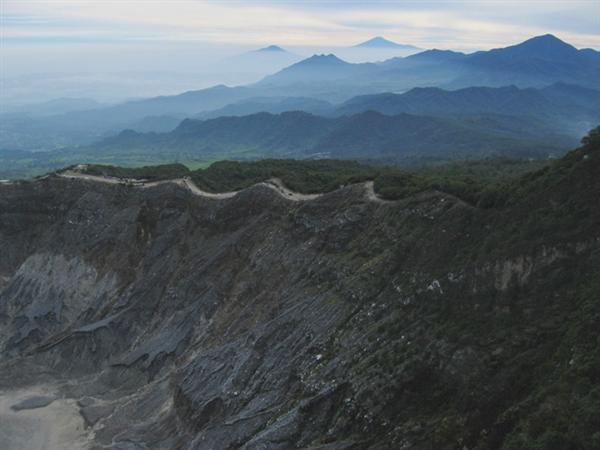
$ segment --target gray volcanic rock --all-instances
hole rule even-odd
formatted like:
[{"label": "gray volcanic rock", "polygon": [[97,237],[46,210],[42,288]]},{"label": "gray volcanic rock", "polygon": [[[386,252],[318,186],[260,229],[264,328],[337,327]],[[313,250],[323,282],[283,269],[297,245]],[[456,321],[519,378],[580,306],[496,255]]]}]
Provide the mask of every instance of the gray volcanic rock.
[{"label": "gray volcanic rock", "polygon": [[6,280],[0,288],[0,391],[54,380],[60,396],[75,399],[99,449],[324,449],[328,450],[402,448],[497,448],[517,422],[506,418],[511,407],[526,399],[536,382],[536,366],[549,359],[560,341],[565,311],[575,311],[567,292],[581,280],[569,268],[575,261],[585,275],[589,257],[599,245],[591,224],[585,240],[578,235],[556,242],[550,234],[531,252],[507,245],[490,255],[477,252],[493,226],[504,227],[505,213],[479,209],[448,195],[432,192],[395,202],[369,200],[362,185],[349,186],[310,201],[291,202],[265,186],[254,186],[227,200],[201,198],[174,184],[139,188],[49,177],[43,180],[0,187],[0,276]]},{"label": "gray volcanic rock", "polygon": [[17,411],[33,409],[42,408],[52,403],[56,398],[49,396],[34,396],[26,399],[16,404],[11,406],[11,410]]}]

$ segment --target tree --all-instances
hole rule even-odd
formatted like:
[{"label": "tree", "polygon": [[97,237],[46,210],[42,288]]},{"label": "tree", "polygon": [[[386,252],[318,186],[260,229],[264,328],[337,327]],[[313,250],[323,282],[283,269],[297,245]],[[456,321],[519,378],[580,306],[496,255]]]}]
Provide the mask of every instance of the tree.
[{"label": "tree", "polygon": [[590,131],[585,137],[583,137],[581,141],[584,146],[599,146],[600,144],[600,126],[598,126]]}]

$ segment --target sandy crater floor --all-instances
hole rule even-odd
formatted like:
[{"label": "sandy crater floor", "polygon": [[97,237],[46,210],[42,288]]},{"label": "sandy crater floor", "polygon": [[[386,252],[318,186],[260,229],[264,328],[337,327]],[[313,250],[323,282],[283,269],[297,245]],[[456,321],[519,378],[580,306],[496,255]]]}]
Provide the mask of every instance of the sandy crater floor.
[{"label": "sandy crater floor", "polygon": [[[39,397],[58,397],[56,393],[51,387],[43,386],[37,386],[27,389],[11,391],[0,391],[0,449],[5,450],[81,450],[88,449],[91,437],[86,429],[75,400],[56,398],[55,400],[39,401]],[[22,409],[17,411],[10,407],[17,406],[28,408],[33,406],[33,409]],[[48,406],[38,406],[49,402]]]}]

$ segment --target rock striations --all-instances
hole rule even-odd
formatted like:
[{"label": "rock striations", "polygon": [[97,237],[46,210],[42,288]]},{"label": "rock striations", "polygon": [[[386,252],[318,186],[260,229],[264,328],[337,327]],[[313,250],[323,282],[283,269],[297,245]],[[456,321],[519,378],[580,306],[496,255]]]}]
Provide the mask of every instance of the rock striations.
[{"label": "rock striations", "polygon": [[[597,383],[598,367],[589,361],[599,350],[589,347],[595,328],[586,324],[599,310],[588,294],[597,290],[599,238],[597,200],[600,184],[593,174],[598,167],[598,153],[579,150],[552,169],[521,181],[526,193],[502,207],[479,209],[436,191],[394,202],[372,202],[359,184],[300,202],[290,201],[271,188],[259,184],[226,199],[205,199],[174,183],[141,188],[50,176],[39,181],[0,185],[0,390],[14,392],[46,384],[45,396],[75,401],[88,429],[87,444],[92,448],[129,449],[373,449],[518,448],[519,439],[537,440],[545,430],[531,431],[530,422],[552,408],[570,407],[574,418],[582,410],[576,402],[590,398],[590,383]],[[594,415],[583,415],[560,432],[572,448],[591,448]],[[564,376],[589,380],[577,387],[577,400],[570,400],[569,384],[560,384]],[[538,229],[534,220],[554,211],[562,212]],[[578,217],[575,227],[565,223],[569,217]],[[555,394],[537,395],[544,388]]]}]

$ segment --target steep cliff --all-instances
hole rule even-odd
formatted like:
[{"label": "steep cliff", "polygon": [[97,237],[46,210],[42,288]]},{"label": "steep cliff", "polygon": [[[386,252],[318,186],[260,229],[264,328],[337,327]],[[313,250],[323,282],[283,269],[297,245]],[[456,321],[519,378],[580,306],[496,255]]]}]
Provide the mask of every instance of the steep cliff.
[{"label": "steep cliff", "polygon": [[596,325],[600,315],[600,181],[600,152],[595,141],[574,152],[549,169],[518,180],[498,205],[483,209],[434,190],[397,201],[382,201],[367,195],[363,185],[352,185],[307,201],[293,201],[260,184],[227,199],[205,199],[173,183],[142,188],[55,177],[0,186],[0,390],[9,391],[43,384],[53,386],[55,395],[76,400],[88,428],[90,447],[120,449],[390,449],[596,448],[600,445],[599,422],[600,343]]}]

